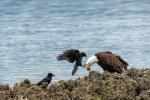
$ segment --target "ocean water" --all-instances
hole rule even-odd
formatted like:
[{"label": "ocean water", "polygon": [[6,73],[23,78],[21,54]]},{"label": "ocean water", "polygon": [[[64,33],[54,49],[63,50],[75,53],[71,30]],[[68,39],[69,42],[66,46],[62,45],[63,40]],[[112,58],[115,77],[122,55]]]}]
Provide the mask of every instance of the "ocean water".
[{"label": "ocean water", "polygon": [[[19,82],[27,78],[31,80],[34,84],[42,78],[46,76],[49,71],[56,75],[53,79],[53,83],[59,80],[64,80],[73,79],[87,75],[88,73],[84,68],[80,67],[76,74],[73,76],[71,76],[71,72],[73,68],[73,64],[71,64],[66,61],[58,62],[55,57],[60,53],[67,49],[74,48],[86,52],[88,57],[99,51],[108,50],[120,55],[124,59],[130,64],[129,68],[149,68],[150,66],[150,1],[148,0],[81,0],[0,0],[0,56],[0,84],[8,83],[13,85],[15,82]],[[99,66],[95,64],[91,69],[94,70],[103,71]],[[88,58],[83,58],[83,64],[87,59]]]}]

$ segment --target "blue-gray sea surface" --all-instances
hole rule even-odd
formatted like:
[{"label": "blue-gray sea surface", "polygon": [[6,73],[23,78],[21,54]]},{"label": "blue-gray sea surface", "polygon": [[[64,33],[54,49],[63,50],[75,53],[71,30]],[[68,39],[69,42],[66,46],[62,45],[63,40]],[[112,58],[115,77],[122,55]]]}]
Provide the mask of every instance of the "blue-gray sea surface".
[{"label": "blue-gray sea surface", "polygon": [[[27,78],[31,80],[35,83],[45,76],[48,72],[52,72],[56,76],[53,78],[53,82],[60,80],[74,79],[78,77],[82,77],[88,74],[88,73],[85,69],[81,67],[74,76],[71,76],[71,72],[73,68],[73,64],[71,64],[66,61],[58,62],[55,57],[60,53],[67,49],[74,48],[85,51],[88,57],[99,51],[108,50],[118,54],[123,58],[130,64],[129,68],[135,67],[140,68],[150,68],[150,0],[0,0],[0,84],[8,83],[13,85],[15,82],[19,82]],[[92,68],[92,70],[103,71],[99,66],[95,64]],[[87,59],[87,58],[83,59],[83,64]]]}]

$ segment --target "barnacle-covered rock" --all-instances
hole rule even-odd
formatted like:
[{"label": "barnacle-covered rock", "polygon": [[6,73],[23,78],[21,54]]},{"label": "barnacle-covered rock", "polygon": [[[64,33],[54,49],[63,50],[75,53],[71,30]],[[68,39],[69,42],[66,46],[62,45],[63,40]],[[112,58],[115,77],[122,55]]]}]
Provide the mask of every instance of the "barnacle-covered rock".
[{"label": "barnacle-covered rock", "polygon": [[104,72],[102,73],[94,71],[90,71],[88,76],[84,76],[83,78],[79,78],[75,80],[68,80],[66,81],[62,80],[48,86],[48,84],[43,84],[40,86],[37,85],[32,83],[27,79],[20,83],[21,84],[16,83],[11,89],[8,85],[0,85],[0,100],[149,100],[150,96],[150,69],[139,69],[131,68],[133,69],[129,69],[125,75],[116,73]]}]

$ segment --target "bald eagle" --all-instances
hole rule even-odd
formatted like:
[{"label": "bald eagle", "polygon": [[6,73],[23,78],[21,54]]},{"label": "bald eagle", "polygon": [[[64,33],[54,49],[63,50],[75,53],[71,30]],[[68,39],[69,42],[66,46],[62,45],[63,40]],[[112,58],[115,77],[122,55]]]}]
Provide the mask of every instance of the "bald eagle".
[{"label": "bald eagle", "polygon": [[70,50],[66,50],[62,53],[64,54],[60,54],[57,56],[57,60],[59,61],[63,60],[67,60],[68,62],[72,63],[76,62],[75,63],[74,67],[72,71],[72,75],[74,75],[76,72],[78,68],[78,66],[82,66],[82,58],[87,56],[86,55],[84,52],[80,52],[79,50],[73,49],[68,49]]},{"label": "bald eagle", "polygon": [[88,59],[86,63],[84,65],[88,71],[89,69],[90,71],[90,66],[95,63],[96,63],[100,66],[101,66],[104,71],[114,72],[121,73],[127,70],[128,63],[122,59],[119,55],[113,54],[113,53],[109,51],[106,51],[102,52],[95,53],[95,55],[94,55]]}]

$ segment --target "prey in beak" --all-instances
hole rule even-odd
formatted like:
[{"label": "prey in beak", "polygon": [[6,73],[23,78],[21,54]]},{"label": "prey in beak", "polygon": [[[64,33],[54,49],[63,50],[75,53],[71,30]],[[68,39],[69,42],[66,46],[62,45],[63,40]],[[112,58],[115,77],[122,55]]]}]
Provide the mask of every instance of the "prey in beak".
[{"label": "prey in beak", "polygon": [[91,64],[87,63],[89,64],[84,64],[84,66],[89,72],[91,69]]}]

